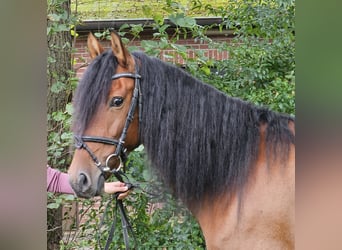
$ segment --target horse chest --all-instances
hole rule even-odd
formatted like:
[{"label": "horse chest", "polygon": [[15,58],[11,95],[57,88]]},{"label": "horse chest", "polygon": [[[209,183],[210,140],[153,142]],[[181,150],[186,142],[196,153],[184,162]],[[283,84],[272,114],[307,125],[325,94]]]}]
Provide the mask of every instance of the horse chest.
[{"label": "horse chest", "polygon": [[292,168],[288,167],[288,174],[280,173],[273,173],[270,179],[266,168],[262,167],[258,172],[254,182],[252,181],[246,193],[238,216],[238,210],[239,204],[237,199],[235,198],[228,202],[224,200],[223,196],[217,199],[216,204],[207,204],[196,215],[203,232],[208,250],[243,249],[263,250],[267,249],[274,250],[282,249],[287,250],[294,249],[294,238],[293,234],[294,220],[294,211],[292,211],[294,206],[294,189],[289,191],[288,188],[293,186],[291,182],[293,178],[292,173]]}]

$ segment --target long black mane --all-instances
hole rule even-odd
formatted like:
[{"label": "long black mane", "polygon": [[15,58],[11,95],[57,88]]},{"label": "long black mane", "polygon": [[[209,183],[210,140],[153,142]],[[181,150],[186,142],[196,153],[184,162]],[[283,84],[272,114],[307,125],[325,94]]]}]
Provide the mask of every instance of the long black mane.
[{"label": "long black mane", "polygon": [[175,195],[188,205],[195,206],[206,198],[213,199],[224,192],[228,195],[241,190],[248,179],[258,154],[260,139],[260,125],[267,123],[266,139],[268,154],[279,153],[280,157],[287,158],[290,144],[294,142],[294,136],[288,128],[289,121],[294,119],[289,116],[276,113],[263,107],[259,107],[236,98],[229,97],[216,89],[194,78],[183,70],[158,59],[146,56],[143,52],[133,53],[142,64],[139,72],[142,76],[141,88],[143,97],[142,122],[140,129],[140,136],[152,165],[160,175],[164,183],[171,188]]},{"label": "long black mane", "polygon": [[[201,203],[204,198],[214,199],[219,195],[223,194],[231,195],[242,190],[250,174],[253,170],[253,164],[258,156],[260,139],[260,124],[267,124],[266,137],[267,152],[270,156],[277,152],[280,157],[287,157],[291,143],[294,143],[294,136],[288,127],[289,121],[294,121],[292,117],[273,112],[263,107],[259,107],[239,99],[230,97],[210,86],[196,79],[181,69],[155,58],[149,57],[140,51],[132,53],[140,62],[139,73],[142,77],[141,83],[142,101],[141,123],[139,128],[141,142],[143,143],[149,159],[164,183],[171,188],[172,192],[186,204],[193,207]],[[94,60],[85,73],[75,94],[74,103],[75,114],[74,121],[74,133],[82,133],[99,106],[108,93],[112,75],[117,67],[116,59],[110,50]]]}]

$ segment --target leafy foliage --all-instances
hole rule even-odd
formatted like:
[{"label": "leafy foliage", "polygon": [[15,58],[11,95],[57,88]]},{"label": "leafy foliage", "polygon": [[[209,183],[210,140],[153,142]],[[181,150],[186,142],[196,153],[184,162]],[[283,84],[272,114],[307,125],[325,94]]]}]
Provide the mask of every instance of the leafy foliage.
[{"label": "leafy foliage", "polygon": [[49,34],[54,33],[65,31],[69,32],[72,26],[73,28],[76,23],[78,23],[78,19],[76,15],[70,15],[67,10],[63,7],[63,5],[68,4],[68,0],[47,0],[47,18],[49,22],[47,29],[47,35],[51,35]]},{"label": "leafy foliage", "polygon": [[286,1],[264,0],[259,2],[246,0],[244,1],[232,0],[227,3],[227,8],[215,8],[211,5],[201,6],[216,15],[221,15],[224,21],[219,26],[220,29],[228,29],[233,30],[235,36],[230,43],[210,44],[212,47],[227,51],[229,55],[229,60],[214,62],[213,73],[209,77],[198,75],[198,77],[202,78],[225,92],[233,96],[252,101],[254,103],[267,105],[271,108],[276,111],[294,114],[295,110],[294,100],[295,90],[294,78],[295,64],[294,56],[295,50],[294,9],[294,1]]},{"label": "leafy foliage", "polygon": [[[161,186],[154,175],[153,176],[146,166],[143,148],[142,146],[130,154],[128,165],[129,170],[127,175],[130,181],[135,184],[139,184],[140,188],[133,190],[131,194],[124,200],[136,238],[138,249],[155,249],[159,248],[190,249],[205,249],[203,237],[200,228],[188,211],[170,196]],[[99,249],[98,239],[102,247],[105,245],[110,229],[111,224],[116,217],[116,228],[112,243],[112,247],[116,249],[125,249],[125,246],[122,235],[122,227],[119,214],[115,214],[115,202],[109,203],[110,209],[106,210],[105,220],[102,228],[99,228],[100,220],[110,199],[110,195],[104,195],[101,200],[95,199],[87,200],[81,199],[77,199],[82,205],[79,216],[86,219],[70,242],[62,242],[63,249],[72,249],[84,246],[90,247],[93,249]],[[63,201],[66,202],[71,198],[67,196],[58,197],[55,202],[48,205],[48,209],[53,209],[59,206]],[[130,237],[130,245],[133,246],[134,242],[132,237]]]},{"label": "leafy foliage", "polygon": [[[50,67],[53,65],[57,64],[57,54],[70,54],[73,46],[67,41],[61,44],[56,44],[55,40],[51,40],[55,42],[49,44],[49,51],[47,61],[48,61],[47,74],[52,84],[49,90],[54,96],[55,103],[49,105],[54,106],[56,109],[47,114],[47,119],[50,125],[47,127],[49,128],[48,135],[47,162],[54,166],[62,166],[69,163],[66,153],[72,140],[72,136],[70,130],[72,106],[68,101],[71,99],[72,93],[76,86],[78,80],[75,76],[75,72],[69,69],[65,69],[62,74],[60,70],[58,73],[56,67]],[[67,8],[64,7],[68,5],[68,0],[47,0],[47,17],[48,21],[47,30],[47,36],[49,41],[53,35],[64,32],[69,32],[79,22],[75,16],[69,14]],[[64,98],[58,98],[59,94]]]}]

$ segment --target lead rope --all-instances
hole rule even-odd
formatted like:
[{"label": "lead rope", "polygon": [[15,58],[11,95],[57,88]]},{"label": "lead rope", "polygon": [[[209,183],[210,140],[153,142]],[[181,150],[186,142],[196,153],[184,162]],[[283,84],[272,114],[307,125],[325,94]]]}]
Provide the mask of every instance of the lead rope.
[{"label": "lead rope", "polygon": [[[100,231],[103,224],[108,210],[114,199],[116,203],[115,208],[115,212],[114,217],[106,243],[104,250],[108,250],[113,238],[116,226],[117,220],[117,212],[118,208],[120,209],[121,221],[122,224],[124,241],[126,250],[129,250],[129,238],[128,240],[129,232],[132,236],[134,241],[134,250],[137,246],[137,243],[135,235],[123,205],[123,201],[118,199],[119,195],[124,192],[118,192],[113,194],[110,199],[107,203],[99,225],[98,244],[99,248],[102,250],[100,239],[101,232]],[[124,183],[128,186],[128,190],[136,189],[140,190],[151,197],[157,197],[163,195],[149,192],[144,189],[137,184],[132,184],[126,174],[120,170],[118,171],[111,171],[119,181]],[[126,183],[123,179],[123,176],[127,180]]]},{"label": "lead rope", "polygon": [[[106,205],[105,209],[100,222],[99,229],[98,244],[100,249],[102,249],[101,246],[100,238],[101,232],[100,233],[101,228],[103,225],[107,212],[108,208],[114,199],[116,204],[115,208],[115,212],[113,221],[110,230],[105,246],[104,250],[108,250],[112,241],[114,234],[116,226],[117,220],[117,211],[119,207],[121,217],[121,221],[122,225],[124,241],[125,245],[125,249],[128,250],[130,249],[129,244],[129,232],[132,236],[134,241],[134,248],[132,249],[136,249],[137,244],[135,235],[125,210],[122,200],[118,199],[119,195],[124,192],[118,192],[114,194],[113,194],[111,198]],[[122,177],[123,176],[128,180],[129,180],[127,176],[121,171],[113,171],[112,173],[114,174],[117,179],[121,182],[123,182],[128,186],[128,190],[126,192],[137,186],[135,186],[129,182],[124,182],[124,181]]]},{"label": "lead rope", "polygon": [[[129,244],[129,234],[130,232],[132,236],[134,241],[134,249],[136,249],[136,245],[137,245],[135,236],[131,225],[125,211],[122,200],[118,199],[119,194],[113,194],[113,197],[110,202],[112,201],[114,197],[116,202],[114,219],[111,226],[104,250],[108,250],[112,241],[114,234],[116,226],[117,220],[117,212],[118,208],[120,209],[121,221],[123,230],[123,234],[125,246],[125,249],[128,250],[130,249]],[[98,242],[101,250],[101,246],[100,242]],[[109,206],[109,204],[107,204],[107,206],[106,211]],[[101,224],[102,225],[103,224],[103,220],[102,219]]]}]

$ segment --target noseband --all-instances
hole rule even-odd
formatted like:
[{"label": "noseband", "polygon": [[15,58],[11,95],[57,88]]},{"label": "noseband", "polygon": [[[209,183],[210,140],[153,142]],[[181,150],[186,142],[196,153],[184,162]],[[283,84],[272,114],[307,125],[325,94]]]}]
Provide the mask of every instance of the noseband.
[{"label": "noseband", "polygon": [[[83,135],[84,136],[75,135],[75,147],[78,149],[85,149],[88,153],[94,162],[97,167],[101,170],[102,174],[107,173],[112,173],[116,174],[124,165],[127,159],[127,150],[124,146],[128,128],[134,117],[134,113],[137,105],[139,104],[139,125],[140,127],[141,115],[141,106],[142,108],[140,81],[141,77],[138,73],[138,66],[135,61],[135,73],[128,72],[115,74],[111,77],[111,80],[122,78],[131,78],[135,80],[135,83],[132,98],[127,116],[123,130],[119,139],[114,139],[110,138],[93,136],[89,136]],[[98,159],[95,155],[90,149],[85,142],[90,142],[101,143],[116,146],[116,149],[114,153],[109,155],[106,160],[104,166]],[[119,159],[120,163],[118,167],[112,170],[108,164],[111,158],[116,157]]]}]

